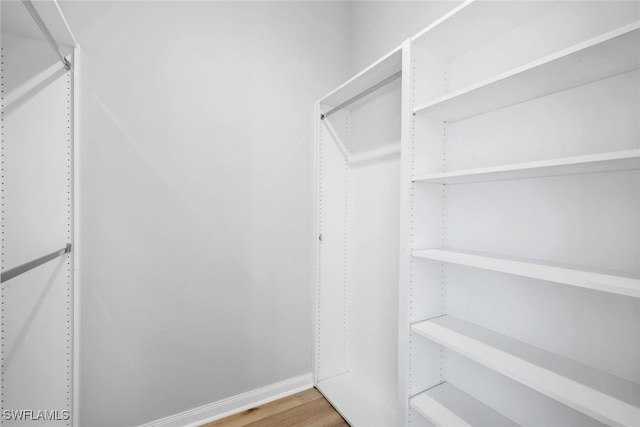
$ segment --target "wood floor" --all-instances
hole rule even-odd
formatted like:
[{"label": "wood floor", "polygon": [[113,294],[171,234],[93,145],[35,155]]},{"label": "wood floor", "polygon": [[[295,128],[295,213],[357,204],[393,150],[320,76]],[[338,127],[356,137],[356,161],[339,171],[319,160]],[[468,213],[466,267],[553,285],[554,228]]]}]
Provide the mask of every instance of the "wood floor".
[{"label": "wood floor", "polygon": [[206,424],[200,427],[238,427],[242,426],[261,427],[291,427],[295,426],[314,427],[349,427],[346,422],[316,389],[313,388],[258,407],[257,407],[229,417]]}]

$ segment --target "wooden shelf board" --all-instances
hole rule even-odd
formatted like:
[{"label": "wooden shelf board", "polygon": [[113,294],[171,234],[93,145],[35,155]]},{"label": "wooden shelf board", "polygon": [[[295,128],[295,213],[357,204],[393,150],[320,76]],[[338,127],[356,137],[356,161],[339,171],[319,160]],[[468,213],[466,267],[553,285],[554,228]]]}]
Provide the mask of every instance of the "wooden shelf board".
[{"label": "wooden shelf board", "polygon": [[444,316],[415,324],[411,327],[412,331],[510,378],[609,425],[636,425],[640,419],[640,385],[605,373],[538,348],[450,316]]},{"label": "wooden shelf board", "polygon": [[465,252],[448,249],[424,249],[412,251],[412,255],[416,257],[489,270],[553,282],[632,297],[640,298],[640,279],[599,273],[573,268],[569,268],[533,261],[513,259],[486,254]]},{"label": "wooden shelf board", "polygon": [[640,56],[638,52],[640,45],[640,22],[635,22],[543,58],[424,104],[414,109],[414,113],[435,119],[452,122],[499,109],[550,94],[640,68]]},{"label": "wooden shelf board", "polygon": [[509,427],[514,427],[519,425],[515,423],[449,383],[445,382],[413,397],[410,401],[410,407],[422,415],[436,426],[446,426]]},{"label": "wooden shelf board", "polygon": [[345,373],[324,380],[318,381],[317,386],[320,391],[344,418],[353,426],[390,425],[397,425],[397,413],[383,399],[371,393],[369,389],[350,373]]},{"label": "wooden shelf board", "polygon": [[414,177],[413,181],[417,182],[441,184],[459,184],[503,180],[534,178],[565,175],[607,172],[640,169],[640,149],[578,156],[498,166],[424,175]]},{"label": "wooden shelf board", "polygon": [[[334,107],[341,104],[387,78],[400,71],[402,67],[402,51],[401,46],[399,46],[331,92],[319,100],[320,104],[328,105]],[[355,103],[345,109],[350,109],[359,104]]]}]

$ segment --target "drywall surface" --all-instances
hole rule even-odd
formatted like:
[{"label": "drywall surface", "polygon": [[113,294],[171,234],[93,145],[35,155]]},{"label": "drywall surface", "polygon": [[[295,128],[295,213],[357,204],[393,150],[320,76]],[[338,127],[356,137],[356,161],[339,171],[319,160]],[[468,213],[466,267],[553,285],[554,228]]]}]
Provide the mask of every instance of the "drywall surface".
[{"label": "drywall surface", "polygon": [[313,102],[349,77],[349,4],[340,2],[61,2],[61,7],[81,47],[81,200],[81,353],[80,426],[134,426],[311,372],[314,197]]},{"label": "drywall surface", "polygon": [[459,0],[423,0],[419,1],[351,1],[351,72],[355,73],[360,71],[386,53],[399,45],[406,39],[412,36],[461,3]]}]

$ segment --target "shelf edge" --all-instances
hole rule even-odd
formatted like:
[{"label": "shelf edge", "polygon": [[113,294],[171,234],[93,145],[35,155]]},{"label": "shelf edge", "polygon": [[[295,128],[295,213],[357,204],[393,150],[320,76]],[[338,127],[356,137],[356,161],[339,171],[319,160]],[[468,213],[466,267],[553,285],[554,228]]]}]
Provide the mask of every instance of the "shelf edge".
[{"label": "shelf edge", "polygon": [[591,272],[583,270],[560,267],[535,262],[519,261],[493,256],[466,253],[445,249],[423,249],[411,251],[412,256],[437,261],[450,263],[520,276],[605,292],[631,297],[640,298],[640,279]]},{"label": "shelf edge", "polygon": [[[413,177],[413,182],[447,184],[469,183],[513,179],[520,179],[569,175],[619,171],[640,169],[640,149],[628,150],[579,156],[575,156],[539,161],[508,164],[499,166],[469,169],[449,172],[418,175]],[[584,171],[563,171],[562,168],[576,167],[581,165],[592,168]],[[532,172],[545,169],[560,169],[554,173],[544,174],[524,173],[528,171]],[[492,175],[509,175],[505,177],[496,177],[482,180],[482,177],[488,177]],[[604,166],[608,162],[615,164],[598,169],[599,164]],[[627,165],[619,164],[626,161],[633,164]]]}]

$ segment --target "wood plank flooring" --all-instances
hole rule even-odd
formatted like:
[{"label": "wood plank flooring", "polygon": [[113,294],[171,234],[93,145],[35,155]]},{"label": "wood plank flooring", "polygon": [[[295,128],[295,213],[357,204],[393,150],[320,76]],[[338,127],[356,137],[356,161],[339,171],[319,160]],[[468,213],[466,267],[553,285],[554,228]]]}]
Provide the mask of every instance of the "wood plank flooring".
[{"label": "wood plank flooring", "polygon": [[313,427],[348,427],[347,423],[315,388],[307,390],[243,412],[229,417],[206,424],[200,427],[292,427],[296,426]]}]

